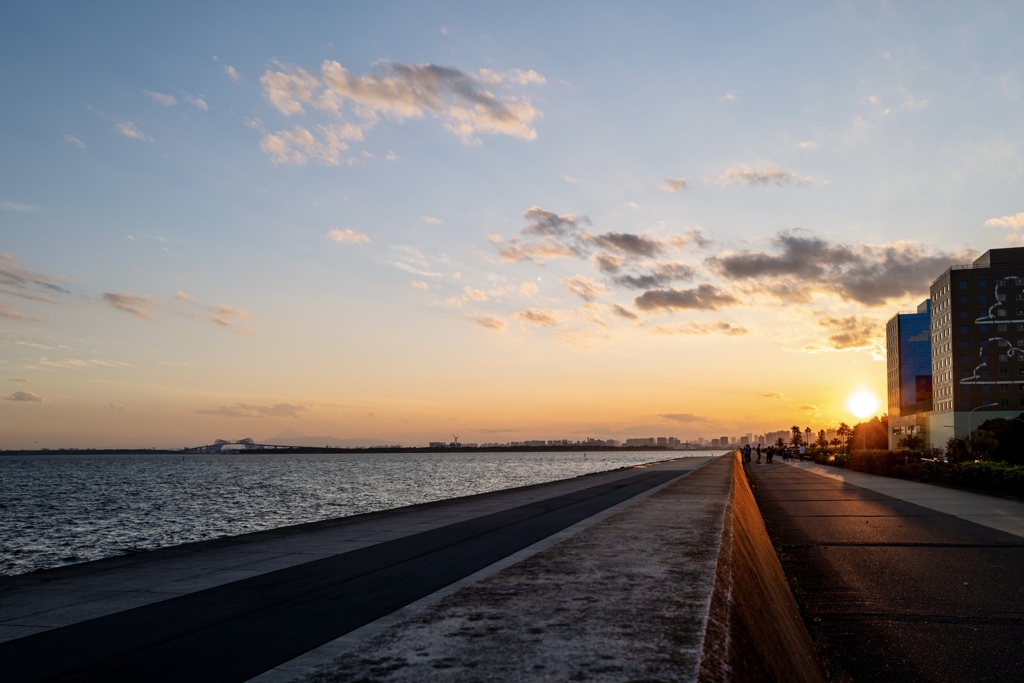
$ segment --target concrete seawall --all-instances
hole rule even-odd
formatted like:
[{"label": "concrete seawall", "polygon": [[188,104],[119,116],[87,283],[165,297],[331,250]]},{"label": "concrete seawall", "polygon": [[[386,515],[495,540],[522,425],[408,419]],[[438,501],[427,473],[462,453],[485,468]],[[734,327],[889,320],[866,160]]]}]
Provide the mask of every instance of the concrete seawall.
[{"label": "concrete seawall", "polygon": [[743,682],[773,681],[825,681],[825,675],[809,637],[756,503],[737,452],[732,458],[732,485],[723,523],[723,531],[707,627],[700,677],[701,681]]},{"label": "concrete seawall", "polygon": [[5,680],[41,680],[80,675],[113,680],[307,681],[646,680],[685,681],[820,681],[823,677],[736,454],[709,460],[689,458],[539,486],[151,552],[0,580],[0,661],[5,661]]}]

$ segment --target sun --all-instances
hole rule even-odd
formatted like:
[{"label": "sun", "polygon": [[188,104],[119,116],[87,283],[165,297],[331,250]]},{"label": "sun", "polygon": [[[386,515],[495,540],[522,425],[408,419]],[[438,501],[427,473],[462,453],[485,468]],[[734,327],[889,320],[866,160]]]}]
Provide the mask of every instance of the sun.
[{"label": "sun", "polygon": [[873,394],[866,390],[859,390],[848,398],[846,405],[847,409],[857,417],[863,419],[868,417],[875,413],[879,405],[879,401]]}]

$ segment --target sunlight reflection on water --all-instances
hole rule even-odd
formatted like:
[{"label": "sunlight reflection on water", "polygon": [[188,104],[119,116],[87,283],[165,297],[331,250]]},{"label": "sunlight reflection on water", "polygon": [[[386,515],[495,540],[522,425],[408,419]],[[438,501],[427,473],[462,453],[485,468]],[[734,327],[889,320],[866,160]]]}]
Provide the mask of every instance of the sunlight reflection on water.
[{"label": "sunlight reflection on water", "polygon": [[112,556],[134,550],[155,548],[538,483],[687,455],[680,452],[647,451],[580,452],[319,454],[297,455],[251,454],[213,455],[161,455],[151,454],[2,456],[0,462],[0,576]]}]

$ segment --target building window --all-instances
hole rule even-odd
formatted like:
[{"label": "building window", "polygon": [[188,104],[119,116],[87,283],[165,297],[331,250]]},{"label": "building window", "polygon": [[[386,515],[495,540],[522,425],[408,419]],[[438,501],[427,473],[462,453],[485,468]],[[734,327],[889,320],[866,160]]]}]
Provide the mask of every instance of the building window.
[{"label": "building window", "polygon": [[985,288],[989,285],[987,279],[981,279],[979,280],[978,281],[978,287],[981,288]]},{"label": "building window", "polygon": [[963,400],[962,405],[963,409],[971,409],[971,401],[969,400]]},{"label": "building window", "polygon": [[988,295],[986,294],[983,294],[979,295],[979,303],[988,303]]},{"label": "building window", "polygon": [[986,369],[982,369],[984,370],[981,370],[981,377],[984,379],[988,379],[990,376],[990,370]]},{"label": "building window", "polygon": [[1008,377],[1008,369],[1003,368],[999,370],[999,376],[1002,377]]},{"label": "building window", "polygon": [[[961,358],[961,363],[962,363],[966,364],[970,362],[970,356],[968,355],[962,355]],[[1022,371],[1022,374],[1024,374],[1024,371]]]},{"label": "building window", "polygon": [[960,328],[960,333],[963,334],[968,334],[969,332],[969,326],[967,325],[961,325]]},{"label": "building window", "polygon": [[981,357],[982,362],[986,362],[986,363],[990,361],[990,355],[988,354],[982,354]]},{"label": "building window", "polygon": [[965,280],[961,280],[959,283],[959,288],[962,289],[967,289],[968,287],[968,282]]},{"label": "building window", "polygon": [[959,298],[959,303],[962,304],[967,304],[969,300],[967,295],[961,295]]},{"label": "building window", "polygon": [[990,392],[990,385],[985,384],[987,385],[982,385],[981,389],[983,394],[991,393]]},{"label": "building window", "polygon": [[[999,361],[1002,362],[1007,362],[1009,357],[1005,354],[1000,354],[999,357]],[[1006,372],[1005,370],[1001,370],[1001,373]]]},{"label": "building window", "polygon": [[1009,385],[1005,384],[1000,384],[1002,385],[999,385],[1001,394],[1002,393],[1008,393],[1009,391]]},{"label": "building window", "polygon": [[1000,317],[1006,317],[1008,311],[1004,308],[999,308],[1001,309],[997,309],[997,316]]},{"label": "building window", "polygon": [[[969,345],[969,341],[967,340],[961,340],[960,344],[961,348],[962,349],[966,349],[970,348]],[[962,326],[961,331],[963,331],[963,327]]]},{"label": "building window", "polygon": [[1007,325],[1005,324],[1001,324],[997,325],[997,331],[1002,332],[1006,332],[1007,330]]},{"label": "building window", "polygon": [[988,309],[980,309],[978,312],[978,318],[985,318],[990,317],[990,313],[989,313]]},{"label": "building window", "polygon": [[1000,402],[1000,406],[1004,407],[1008,407],[1009,405],[1009,399],[1001,399]]},{"label": "building window", "polygon": [[959,313],[959,317],[962,319],[967,319],[968,317],[968,312],[965,310],[961,310]]},{"label": "building window", "polygon": [[979,325],[979,332],[982,333],[988,333],[988,325]]}]

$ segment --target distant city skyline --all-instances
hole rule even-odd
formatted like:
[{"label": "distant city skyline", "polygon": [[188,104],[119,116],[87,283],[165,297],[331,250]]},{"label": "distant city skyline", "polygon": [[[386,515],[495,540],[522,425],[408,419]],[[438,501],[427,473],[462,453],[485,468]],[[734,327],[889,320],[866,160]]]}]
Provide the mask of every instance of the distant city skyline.
[{"label": "distant city skyline", "polygon": [[7,2],[0,10],[0,322],[0,448],[177,448],[223,437],[264,439],[287,432],[421,445],[453,433],[473,442],[761,433],[778,423],[820,429],[857,421],[845,404],[858,389],[886,397],[885,323],[896,310],[914,310],[937,275],[990,249],[1019,243],[1024,224],[1021,100],[1024,95],[1024,6],[1000,2],[934,5],[888,2],[682,4],[676,3],[306,3],[296,8],[246,3],[143,5],[131,3]]}]

